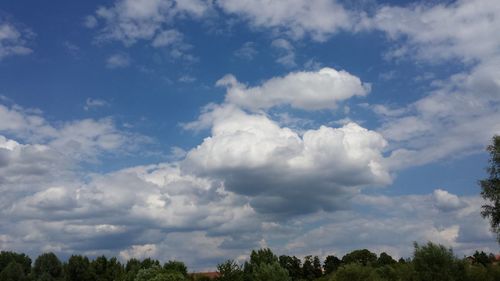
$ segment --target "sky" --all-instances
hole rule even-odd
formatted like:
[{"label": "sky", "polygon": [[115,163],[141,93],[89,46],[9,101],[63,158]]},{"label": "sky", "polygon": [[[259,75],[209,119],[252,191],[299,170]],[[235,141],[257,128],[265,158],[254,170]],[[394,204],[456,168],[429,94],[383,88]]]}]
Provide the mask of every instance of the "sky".
[{"label": "sky", "polygon": [[457,256],[470,255],[474,250],[500,251],[487,221],[480,216],[482,201],[477,181],[485,177],[488,158],[485,148],[495,134],[500,134],[500,35],[500,3],[496,0],[441,1],[243,0],[167,0],[47,1],[3,0],[0,4],[0,249],[24,252],[34,256],[51,250],[64,259],[73,254],[117,256],[121,259],[152,257],[165,261],[175,259],[184,261],[192,271],[211,269],[228,258],[242,262],[252,249],[269,246],[276,254],[340,256],[355,249],[367,248],[377,253],[386,252],[396,257],[410,257],[413,243],[435,242],[453,248]]}]

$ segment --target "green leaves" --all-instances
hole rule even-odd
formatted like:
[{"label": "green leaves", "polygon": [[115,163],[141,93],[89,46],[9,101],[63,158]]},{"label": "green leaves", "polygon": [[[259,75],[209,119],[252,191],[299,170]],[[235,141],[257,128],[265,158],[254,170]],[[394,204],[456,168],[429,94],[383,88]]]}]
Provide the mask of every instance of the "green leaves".
[{"label": "green leaves", "polygon": [[500,136],[497,135],[492,138],[492,144],[487,147],[487,151],[490,153],[489,166],[487,169],[489,176],[485,179],[479,181],[481,189],[481,195],[488,203],[482,206],[482,217],[489,218],[492,231],[497,234],[497,239],[500,244]]}]

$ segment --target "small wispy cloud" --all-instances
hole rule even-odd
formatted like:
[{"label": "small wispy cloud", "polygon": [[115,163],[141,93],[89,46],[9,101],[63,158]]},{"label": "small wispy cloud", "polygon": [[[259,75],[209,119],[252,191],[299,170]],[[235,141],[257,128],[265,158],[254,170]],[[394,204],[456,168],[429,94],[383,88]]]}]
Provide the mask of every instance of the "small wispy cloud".
[{"label": "small wispy cloud", "polygon": [[130,58],[127,54],[121,53],[117,53],[112,55],[106,60],[106,67],[111,69],[120,68],[125,68],[129,66],[130,64]]},{"label": "small wispy cloud", "polygon": [[284,66],[289,67],[293,67],[297,65],[297,64],[295,60],[296,56],[295,55],[295,51],[293,45],[288,41],[284,39],[280,38],[272,41],[271,46],[278,50],[279,50],[280,55],[279,56],[276,60],[276,62],[281,64]]},{"label": "small wispy cloud", "polygon": [[85,111],[88,111],[97,108],[102,107],[109,106],[109,102],[106,101],[101,99],[97,99],[87,98],[84,108]]},{"label": "small wispy cloud", "polygon": [[249,61],[253,60],[254,58],[258,53],[258,52],[256,49],[256,44],[253,42],[246,42],[238,49],[233,53],[235,56]]}]

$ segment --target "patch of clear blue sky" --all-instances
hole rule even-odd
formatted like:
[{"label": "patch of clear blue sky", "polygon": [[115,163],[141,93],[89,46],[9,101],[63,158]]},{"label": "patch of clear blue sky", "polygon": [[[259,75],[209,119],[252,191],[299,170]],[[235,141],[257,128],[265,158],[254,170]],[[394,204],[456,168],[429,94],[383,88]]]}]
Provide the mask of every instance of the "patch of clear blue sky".
[{"label": "patch of clear blue sky", "polygon": [[[415,101],[430,89],[429,80],[417,80],[417,76],[429,73],[439,79],[459,70],[461,66],[456,64],[421,65],[411,60],[388,61],[382,57],[391,45],[382,34],[376,32],[338,33],[325,42],[319,43],[307,39],[294,41],[297,67],[286,67],[274,62],[280,53],[270,45],[274,38],[267,32],[249,28],[244,22],[238,22],[229,29],[223,17],[210,19],[216,23],[209,27],[201,21],[181,20],[174,25],[185,35],[185,41],[194,47],[187,52],[199,59],[190,63],[169,59],[164,50],[151,47],[148,41],[140,41],[128,48],[119,42],[93,44],[96,31],[85,28],[82,23],[84,17],[93,13],[98,6],[111,6],[114,1],[40,1],[2,0],[0,10],[16,22],[29,28],[38,35],[32,41],[33,55],[7,58],[0,62],[0,94],[5,95],[21,106],[42,109],[47,120],[58,121],[113,116],[118,125],[131,124],[134,131],[154,138],[156,142],[152,147],[159,155],[148,155],[123,159],[105,158],[100,166],[89,165],[89,169],[107,171],[137,164],[145,164],[164,160],[171,146],[177,146],[188,149],[200,143],[206,132],[196,134],[181,130],[179,123],[195,120],[201,107],[211,102],[220,103],[224,97],[224,89],[215,87],[214,83],[225,74],[232,73],[241,82],[254,85],[273,77],[304,69],[306,62],[312,59],[321,65],[345,70],[372,84],[372,91],[366,98],[354,98],[340,105],[338,111],[307,112],[293,111],[297,116],[313,120],[312,127],[349,117],[362,122],[367,128],[376,129],[379,124],[373,113],[357,105],[363,103],[402,106]],[[392,187],[376,191],[391,194],[428,193],[438,187],[462,194],[477,194],[476,180],[484,176],[485,154],[480,153],[450,161],[444,161],[399,171]],[[106,58],[117,52],[129,54],[131,66],[121,69],[108,69],[105,65]],[[252,42],[257,52],[251,61],[235,57],[234,52],[247,42]],[[110,106],[88,111],[84,110],[86,98],[101,99],[109,102]],[[192,83],[178,82],[179,78],[186,75],[196,78]],[[67,42],[80,48],[72,54],[65,48]],[[342,105],[348,105],[351,109],[349,115],[343,112]]]}]

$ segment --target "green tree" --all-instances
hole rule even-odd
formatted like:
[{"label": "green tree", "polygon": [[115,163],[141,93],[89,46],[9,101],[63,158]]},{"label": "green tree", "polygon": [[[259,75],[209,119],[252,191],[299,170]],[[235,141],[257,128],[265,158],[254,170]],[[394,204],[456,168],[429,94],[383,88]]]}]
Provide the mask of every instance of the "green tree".
[{"label": "green tree", "polygon": [[324,262],[324,272],[325,274],[329,274],[337,270],[341,264],[341,260],[335,256],[331,255],[330,255],[328,256],[327,256]]},{"label": "green tree", "polygon": [[50,253],[45,253],[38,256],[34,263],[33,270],[33,274],[36,280],[59,280],[62,276],[62,265],[60,261],[54,253],[48,252]]},{"label": "green tree", "polygon": [[270,263],[262,263],[257,265],[253,268],[252,275],[252,281],[286,281],[290,279],[287,270],[281,267],[277,261]]},{"label": "green tree", "polygon": [[0,272],[12,262],[16,262],[17,264],[22,266],[24,274],[27,275],[30,273],[31,269],[31,260],[27,255],[23,254],[19,254],[14,252],[6,251],[1,251],[0,254]]},{"label": "green tree", "polygon": [[303,268],[302,266],[303,279],[310,280],[312,280],[316,278],[315,273],[315,269],[313,263],[313,259],[311,255],[307,256],[304,259]]},{"label": "green tree", "polygon": [[318,278],[322,276],[323,274],[322,268],[320,260],[318,256],[314,256],[313,261],[314,274],[315,278]]},{"label": "green tree", "polygon": [[342,266],[336,271],[335,276],[335,281],[374,281],[379,280],[377,276],[372,267],[364,266],[359,263],[355,263],[347,264]]},{"label": "green tree", "polygon": [[108,261],[106,257],[104,256],[100,256],[90,262],[90,269],[93,273],[95,275],[95,279],[98,281],[112,281],[111,276],[109,276],[108,269]]},{"label": "green tree", "polygon": [[391,265],[396,263],[396,262],[391,256],[384,252],[382,252],[378,258],[377,261],[377,265],[380,266]]},{"label": "green tree", "polygon": [[467,280],[470,281],[493,281],[492,277],[488,274],[488,270],[483,265],[479,264],[475,265],[473,265],[467,268],[467,274],[466,272]]},{"label": "green tree", "polygon": [[219,277],[216,279],[219,281],[242,281],[244,276],[243,275],[243,271],[239,265],[233,260],[227,260],[227,261],[217,266],[217,272],[219,273]]},{"label": "green tree", "polygon": [[291,257],[286,255],[283,255],[279,257],[279,262],[281,266],[287,270],[292,281],[300,280],[302,277],[302,273],[301,260],[295,256]]},{"label": "green tree", "polygon": [[23,266],[15,261],[11,261],[8,265],[4,267],[2,271],[0,273],[0,281],[23,281],[27,280],[26,275],[24,271]]},{"label": "green tree", "polygon": [[456,259],[451,249],[448,249],[441,245],[437,245],[429,242],[425,246],[421,246],[416,243],[414,245],[415,248],[414,253],[413,264],[420,281],[450,281],[454,280],[454,276],[458,273],[456,266]]},{"label": "green tree", "polygon": [[256,251],[252,250],[250,257],[250,262],[245,262],[244,269],[244,280],[248,281],[253,279],[254,274],[259,266],[265,264],[270,265],[276,263],[280,267],[277,256],[268,248],[264,248]]},{"label": "green tree", "polygon": [[112,257],[114,258],[109,259],[107,263],[106,274],[106,280],[111,281],[122,280],[124,276],[124,268],[122,264],[118,261],[116,257]]},{"label": "green tree", "polygon": [[482,264],[484,267],[492,262],[490,258],[485,252],[481,251],[482,252],[477,251],[473,254],[474,260],[474,262],[477,263]]},{"label": "green tree", "polygon": [[185,281],[186,279],[184,275],[180,272],[174,271],[170,271],[166,270],[155,264],[149,266],[151,267],[140,269],[138,272],[134,280],[135,281]]},{"label": "green tree", "polygon": [[377,255],[373,253],[366,249],[361,249],[363,250],[356,250],[349,253],[345,255],[342,259],[342,263],[346,264],[353,263],[359,263],[365,266],[368,265],[374,264],[377,260]]},{"label": "green tree", "polygon": [[82,256],[78,255],[74,255],[70,257],[66,266],[65,275],[67,281],[89,281],[94,279],[90,267],[90,263],[87,257]]},{"label": "green tree", "polygon": [[164,264],[163,269],[164,267],[164,270],[172,272],[176,272],[181,273],[185,278],[187,275],[187,269],[186,265],[182,262],[178,261],[168,261],[168,262]]},{"label": "green tree", "polygon": [[481,195],[488,203],[482,206],[482,216],[489,219],[492,230],[497,236],[497,240],[500,244],[500,136],[495,135],[492,140],[492,144],[487,147],[487,151],[490,153],[489,166],[487,169],[488,174],[488,178],[479,181],[481,189]]}]

